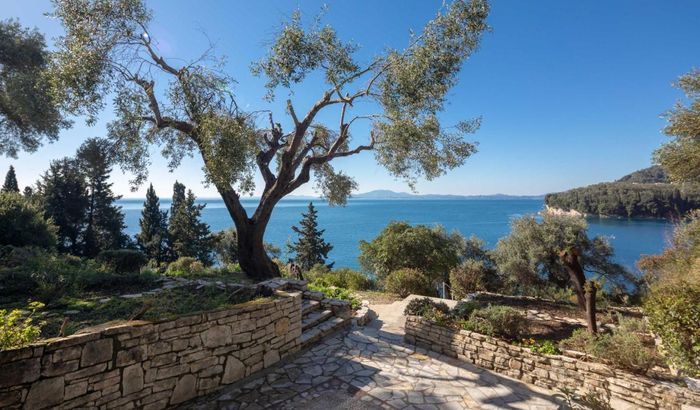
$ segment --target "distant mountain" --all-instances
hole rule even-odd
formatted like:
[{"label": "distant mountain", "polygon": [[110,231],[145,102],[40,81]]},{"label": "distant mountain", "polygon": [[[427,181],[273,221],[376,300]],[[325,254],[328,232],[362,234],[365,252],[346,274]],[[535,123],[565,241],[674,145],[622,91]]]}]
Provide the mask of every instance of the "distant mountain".
[{"label": "distant mountain", "polygon": [[397,192],[389,190],[375,190],[364,193],[353,194],[352,198],[357,199],[431,199],[460,200],[468,199],[477,200],[502,200],[525,199],[543,199],[544,195],[519,196],[502,194],[484,195],[459,195],[437,194],[414,194],[403,192]]},{"label": "distant mountain", "polygon": [[700,184],[670,184],[665,172],[659,166],[652,166],[629,174],[614,182],[606,182],[573,189],[567,191],[547,194],[545,198],[545,204],[550,211],[575,212],[586,215],[612,216],[630,218],[643,217],[674,219],[680,217],[689,211],[700,208]]},{"label": "distant mountain", "polygon": [[641,183],[666,183],[670,182],[666,173],[661,166],[657,165],[640,170],[636,171],[623,177],[615,182]]}]

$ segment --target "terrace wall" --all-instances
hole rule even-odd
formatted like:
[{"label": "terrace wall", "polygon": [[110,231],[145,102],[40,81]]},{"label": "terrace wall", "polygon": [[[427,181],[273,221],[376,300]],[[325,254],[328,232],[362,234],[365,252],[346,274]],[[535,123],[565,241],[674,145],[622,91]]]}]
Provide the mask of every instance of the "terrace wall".
[{"label": "terrace wall", "polygon": [[300,348],[302,293],[298,292],[279,292],[272,300],[252,301],[227,309],[185,316],[173,320],[157,322],[132,321],[114,325],[107,324],[86,333],[44,341],[19,349],[0,352],[0,408],[127,408],[162,409],[211,392],[227,384],[235,382],[272,365]]},{"label": "terrace wall", "polygon": [[405,327],[405,339],[409,343],[471,363],[479,367],[487,369],[545,388],[556,391],[561,388],[571,389],[579,393],[594,392],[606,394],[609,390],[613,407],[617,409],[700,409],[700,394],[675,384],[655,380],[623,371],[604,364],[590,362],[562,355],[542,355],[534,353],[529,349],[513,345],[501,340],[469,331],[443,327],[417,316],[407,316]]}]

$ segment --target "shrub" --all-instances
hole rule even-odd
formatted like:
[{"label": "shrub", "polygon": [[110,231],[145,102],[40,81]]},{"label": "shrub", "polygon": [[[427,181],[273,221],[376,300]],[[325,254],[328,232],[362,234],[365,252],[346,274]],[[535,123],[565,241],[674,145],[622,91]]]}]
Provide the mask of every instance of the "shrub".
[{"label": "shrub", "polygon": [[384,287],[387,292],[398,294],[401,297],[405,297],[411,294],[426,295],[432,295],[435,293],[428,278],[419,270],[410,268],[403,268],[395,271],[386,276],[384,283]]},{"label": "shrub", "polygon": [[374,288],[374,282],[365,275],[361,273],[348,268],[341,268],[334,270],[330,270],[326,265],[318,264],[312,267],[308,272],[304,274],[305,278],[311,283],[327,287],[335,286],[352,290],[368,290]]},{"label": "shrub", "polygon": [[28,306],[31,312],[27,317],[23,318],[25,312],[15,309],[9,312],[6,310],[0,310],[0,350],[5,350],[22,347],[38,339],[41,333],[41,328],[45,322],[41,322],[35,325],[32,317],[36,310],[41,309],[44,305],[39,302],[33,302]]},{"label": "shrub", "polygon": [[691,376],[700,377],[700,285],[680,282],[664,286],[654,286],[645,302],[644,307],[645,312],[648,317],[651,330],[661,338],[668,362]]},{"label": "shrub", "polygon": [[533,343],[529,346],[531,350],[536,353],[547,355],[557,355],[562,353],[555,343],[550,340],[546,340],[538,344],[537,342]]},{"label": "shrub", "polygon": [[0,194],[0,245],[9,245],[21,247],[26,246],[35,246],[45,248],[51,248],[55,247],[57,241],[56,236],[57,228],[49,221],[44,218],[43,213],[38,206],[33,203],[23,196],[17,193],[4,192]]},{"label": "shrub", "polygon": [[486,262],[473,259],[467,259],[458,266],[450,271],[450,284],[453,297],[457,299],[461,299],[466,297],[471,293],[478,291],[482,291],[491,290],[491,284],[494,280],[496,274],[495,270],[491,269],[487,266]]},{"label": "shrub", "polygon": [[608,362],[617,367],[644,374],[658,363],[658,358],[653,348],[645,345],[643,340],[638,334],[628,331],[623,328],[618,328],[612,333],[593,335],[584,329],[577,329],[571,337],[559,343],[562,347],[583,352]]},{"label": "shrub", "polygon": [[450,312],[452,317],[459,320],[466,320],[471,316],[472,312],[479,308],[479,303],[472,301],[460,301]]},{"label": "shrub", "polygon": [[510,307],[497,305],[475,310],[472,314],[469,319],[462,322],[462,328],[479,333],[513,340],[519,338],[527,329],[527,324],[525,316],[517,310]]},{"label": "shrub", "polygon": [[224,264],[229,264],[238,262],[238,253],[237,232],[234,227],[229,229],[223,230],[213,235],[213,244],[214,250],[220,262]]},{"label": "shrub", "polygon": [[106,250],[99,253],[97,260],[104,263],[109,270],[118,273],[130,273],[139,272],[143,266],[147,265],[147,256],[138,250],[126,249],[119,249],[117,250]]},{"label": "shrub", "polygon": [[420,298],[414,299],[409,302],[404,310],[404,315],[424,316],[428,312],[432,310],[436,310],[446,314],[449,312],[449,307],[443,302],[435,302],[429,298],[425,297],[426,298]]},{"label": "shrub", "polygon": [[328,298],[343,300],[349,302],[354,310],[358,309],[362,306],[360,300],[353,296],[349,290],[347,289],[335,287],[329,287],[318,285],[313,284],[309,284],[308,287],[311,290],[323,293]]},{"label": "shrub", "polygon": [[417,225],[413,226],[406,222],[390,222],[372,242],[360,241],[360,252],[359,261],[364,271],[382,280],[394,271],[405,268],[412,268],[420,271],[431,280],[444,280],[444,274],[459,264],[464,245],[464,238],[458,234],[448,234],[443,227],[437,226],[432,228],[424,225]]},{"label": "shrub", "polygon": [[181,257],[176,260],[170,263],[167,268],[165,274],[169,276],[192,276],[201,275],[205,273],[205,269],[204,265],[200,261],[193,257]]}]

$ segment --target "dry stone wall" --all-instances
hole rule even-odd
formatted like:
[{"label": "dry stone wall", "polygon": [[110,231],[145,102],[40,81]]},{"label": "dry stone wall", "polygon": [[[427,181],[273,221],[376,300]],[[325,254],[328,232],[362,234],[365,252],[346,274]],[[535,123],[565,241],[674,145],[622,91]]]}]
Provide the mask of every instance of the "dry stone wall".
[{"label": "dry stone wall", "polygon": [[617,409],[700,409],[700,394],[675,384],[655,380],[623,371],[604,364],[589,362],[562,355],[544,355],[536,354],[526,348],[512,345],[504,341],[469,331],[443,327],[417,316],[407,316],[405,327],[405,337],[407,342],[429,349],[526,382],[555,391],[561,388],[573,389],[579,393],[596,392],[605,395],[609,390],[613,407]]},{"label": "dry stone wall", "polygon": [[275,298],[250,302],[228,309],[190,315],[157,323],[134,321],[113,325],[105,325],[90,332],[42,342],[19,349],[0,352],[0,408],[25,408],[30,409],[53,408],[127,408],[162,409],[211,392],[227,384],[235,382],[272,365],[300,348],[302,294],[298,292],[277,292]]}]

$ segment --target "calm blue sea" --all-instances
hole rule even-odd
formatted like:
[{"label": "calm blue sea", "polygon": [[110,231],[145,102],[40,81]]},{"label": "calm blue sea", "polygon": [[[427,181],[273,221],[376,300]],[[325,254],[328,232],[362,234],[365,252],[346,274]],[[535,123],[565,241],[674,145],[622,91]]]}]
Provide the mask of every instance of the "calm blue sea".
[{"label": "calm blue sea", "polygon": [[[345,207],[330,207],[323,201],[314,201],[319,213],[319,225],[325,229],[325,239],[335,246],[329,256],[340,267],[358,268],[358,241],[373,239],[387,223],[393,220],[404,220],[414,224],[442,225],[450,231],[457,230],[466,236],[476,235],[486,241],[488,247],[493,247],[500,238],[509,232],[510,221],[525,214],[538,213],[543,207],[543,201],[527,199],[521,200],[401,200],[351,199]],[[667,245],[672,228],[672,224],[659,220],[633,220],[604,218],[590,218],[589,222],[591,235],[608,235],[615,249],[618,261],[633,269],[635,263],[641,255],[658,253]],[[266,240],[280,247],[284,251],[286,243],[294,239],[291,226],[297,224],[309,201],[298,199],[289,199],[281,202],[276,208],[266,234]],[[221,199],[202,199],[201,203],[208,204],[201,214],[213,232],[232,226],[232,222]],[[139,227],[138,222],[144,200],[126,199],[119,202],[123,209],[127,226],[127,232],[131,235],[137,234]],[[257,204],[256,199],[244,200],[244,204],[251,213]],[[168,209],[170,205],[169,199],[161,199],[162,209]]]}]

